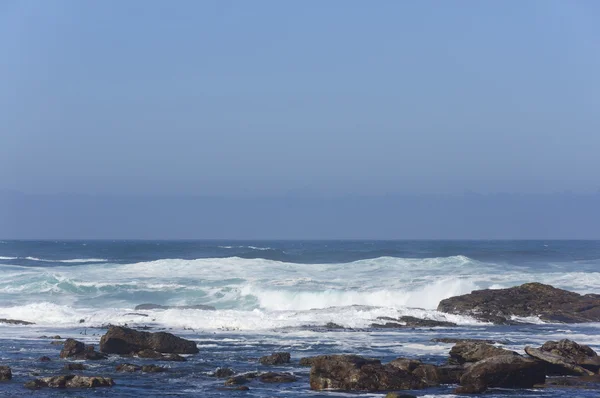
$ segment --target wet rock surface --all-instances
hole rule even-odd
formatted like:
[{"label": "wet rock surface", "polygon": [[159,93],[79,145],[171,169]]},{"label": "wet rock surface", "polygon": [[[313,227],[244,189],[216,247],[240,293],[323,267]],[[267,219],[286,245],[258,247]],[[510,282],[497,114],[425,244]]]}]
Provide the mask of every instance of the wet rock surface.
[{"label": "wet rock surface", "polygon": [[89,345],[87,346],[83,343],[74,339],[70,338],[65,340],[63,347],[60,353],[60,358],[65,358],[85,360],[97,360],[106,359],[108,355],[95,351],[94,346]]},{"label": "wet rock surface", "polygon": [[261,357],[258,361],[263,365],[277,365],[290,363],[291,356],[290,353],[286,352],[277,352],[270,355]]},{"label": "wet rock surface", "polygon": [[25,388],[36,389],[45,387],[56,388],[88,388],[107,387],[111,387],[115,384],[112,378],[96,376],[63,375],[63,376],[46,377],[37,379],[25,383]]},{"label": "wet rock surface", "polygon": [[513,316],[520,317],[538,317],[544,321],[568,323],[595,322],[600,321],[600,296],[591,294],[583,295],[535,282],[505,289],[492,289],[478,290],[471,293],[442,300],[439,304],[437,310],[441,312],[471,316],[479,320],[499,324],[514,324]]},{"label": "wet rock surface", "polygon": [[196,343],[192,341],[184,339],[167,332],[152,332],[138,331],[130,328],[118,326],[113,326],[101,337],[100,344],[100,351],[105,353],[120,354],[124,355],[137,353],[143,350],[150,350],[162,353],[187,354],[194,354],[199,352]]},{"label": "wet rock surface", "polygon": [[455,344],[450,351],[449,364],[460,365],[469,362],[476,362],[488,358],[501,355],[509,355],[518,356],[516,352],[508,350],[485,343],[475,342],[461,342]]},{"label": "wet rock surface", "polygon": [[0,381],[4,381],[11,380],[12,378],[12,371],[10,367],[6,366],[0,366]]}]

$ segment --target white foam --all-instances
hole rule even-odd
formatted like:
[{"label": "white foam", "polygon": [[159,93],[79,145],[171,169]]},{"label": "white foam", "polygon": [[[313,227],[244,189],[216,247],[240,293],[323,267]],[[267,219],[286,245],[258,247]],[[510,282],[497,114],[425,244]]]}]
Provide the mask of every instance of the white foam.
[{"label": "white foam", "polygon": [[[110,261],[106,259],[94,258],[71,259],[58,260],[46,259],[45,259],[34,257],[29,256],[24,258],[27,260],[43,262],[60,263],[90,263],[94,262],[95,263],[102,262],[106,262]],[[11,258],[14,259],[18,259],[16,258]]]}]

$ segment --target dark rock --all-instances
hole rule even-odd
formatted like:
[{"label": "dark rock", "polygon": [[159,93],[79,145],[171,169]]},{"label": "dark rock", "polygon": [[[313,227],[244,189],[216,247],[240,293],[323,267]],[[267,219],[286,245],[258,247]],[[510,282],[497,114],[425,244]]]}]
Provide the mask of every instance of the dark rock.
[{"label": "dark rock", "polygon": [[440,375],[438,369],[435,365],[427,364],[423,364],[418,367],[412,371],[412,374],[420,378],[429,386],[438,386],[440,383]]},{"label": "dark rock", "polygon": [[345,329],[344,327],[338,324],[331,322],[329,322],[323,326],[325,327],[323,328],[328,329]]},{"label": "dark rock", "polygon": [[459,393],[481,393],[490,387],[511,388],[531,388],[536,384],[545,382],[545,366],[540,362],[535,360],[514,355],[501,355],[484,359],[468,367],[460,380],[460,387],[454,392]]},{"label": "dark rock", "polygon": [[0,323],[4,324],[21,325],[33,325],[36,323],[21,320],[11,319],[6,319],[2,318],[1,320],[0,318]]},{"label": "dark rock", "polygon": [[224,385],[239,385],[244,384],[250,381],[247,377],[243,375],[238,375],[240,376],[235,376],[231,377],[225,381]]},{"label": "dark rock", "polygon": [[12,372],[10,367],[6,366],[0,366],[0,381],[12,380]]},{"label": "dark rock", "polygon": [[595,373],[574,363],[569,359],[548,351],[542,351],[542,350],[530,347],[525,347],[525,352],[532,357],[542,361],[550,365],[545,373],[563,375],[586,375],[590,376]]},{"label": "dark rock", "polygon": [[85,368],[87,367],[83,364],[79,363],[67,363],[64,365],[64,369],[66,370],[73,371],[79,371],[87,369]]},{"label": "dark rock", "polygon": [[63,338],[59,335],[54,335],[56,336],[52,336],[51,338],[57,340],[57,339],[61,339]]},{"label": "dark rock", "polygon": [[164,367],[159,366],[152,364],[148,365],[145,365],[141,367],[142,372],[149,373],[156,373],[165,372],[167,369]]},{"label": "dark rock", "polygon": [[439,379],[439,384],[458,384],[462,375],[464,374],[465,370],[464,366],[456,365],[444,365],[442,366],[438,366],[437,368]]},{"label": "dark rock", "polygon": [[39,358],[38,361],[43,362],[49,362],[53,360],[47,356],[43,356]]},{"label": "dark rock", "polygon": [[522,317],[539,316],[543,321],[569,323],[594,322],[600,321],[600,295],[582,295],[539,283],[528,283],[520,286],[504,289],[490,289],[474,291],[472,293],[443,300],[439,303],[437,310],[441,312],[471,316],[479,320],[499,324],[509,324],[514,323],[510,317],[517,316]]},{"label": "dark rock", "polygon": [[203,305],[177,306],[167,306],[149,303],[146,303],[138,305],[133,309],[138,310],[147,310],[160,309],[164,310],[169,309],[187,309],[208,310],[213,311],[217,309],[213,306]]},{"label": "dark rock", "polygon": [[111,387],[116,383],[110,378],[94,376],[64,375],[66,376],[58,376],[42,378],[25,383],[25,387],[33,389],[37,389],[42,387],[61,388],[86,388],[107,387]]},{"label": "dark rock", "polygon": [[129,354],[148,349],[163,353],[188,354],[194,354],[199,352],[195,342],[178,337],[170,333],[164,332],[158,332],[154,333],[137,331],[129,328],[117,326],[113,326],[101,337],[100,346],[100,350],[105,353],[124,354]]},{"label": "dark rock", "polygon": [[494,340],[476,339],[464,338],[435,338],[430,340],[433,342],[446,343],[452,344],[469,342],[467,343],[477,343],[498,344],[503,344],[505,343]]},{"label": "dark rock", "polygon": [[384,323],[375,323],[371,324],[371,327],[376,328],[408,328],[431,327],[447,327],[456,326],[456,324],[452,322],[432,320],[428,319],[419,318],[411,316],[403,316],[397,319],[389,317],[379,317],[376,319],[386,321],[391,321]]},{"label": "dark rock", "polygon": [[392,366],[407,372],[412,372],[420,366],[424,364],[419,360],[404,358],[398,358],[388,363],[389,366]]},{"label": "dark rock", "polygon": [[224,391],[246,391],[250,390],[249,387],[242,385],[234,387],[225,387],[217,388],[217,390]]},{"label": "dark rock", "polygon": [[106,355],[95,351],[93,346],[86,346],[81,342],[70,338],[65,340],[63,348],[60,353],[60,358],[69,358],[87,360],[97,360],[106,359]]},{"label": "dark rock", "polygon": [[316,357],[304,357],[299,360],[299,365],[302,366],[311,367],[315,358],[318,358]]},{"label": "dark rock", "polygon": [[570,362],[597,373],[600,369],[600,358],[595,351],[586,345],[581,345],[569,339],[564,339],[557,342],[555,341],[549,341],[543,344],[539,350],[563,357],[566,360],[570,361]]},{"label": "dark rock", "polygon": [[591,376],[571,377],[553,377],[547,378],[544,384],[538,384],[533,387],[537,388],[566,388],[589,389],[593,389],[597,390],[600,389],[600,375],[595,375]]},{"label": "dark rock", "polygon": [[379,360],[369,359],[354,355],[325,355],[314,358],[310,374],[310,387],[314,390],[322,390],[329,389],[347,391],[375,391],[421,389],[427,386],[419,377],[390,365],[384,366]]},{"label": "dark rock", "polygon": [[116,366],[116,371],[119,372],[129,372],[131,373],[139,371],[143,368],[142,367],[137,365],[128,363],[123,363],[125,364],[120,364]]},{"label": "dark rock", "polygon": [[461,365],[467,362],[476,362],[488,358],[501,355],[510,355],[519,356],[516,352],[484,343],[463,342],[455,344],[450,351],[449,364],[456,364]]},{"label": "dark rock", "polygon": [[123,315],[136,316],[147,317],[150,315],[141,313],[137,313],[129,312],[131,313],[126,313]]},{"label": "dark rock", "polygon": [[258,361],[263,365],[278,365],[283,364],[290,363],[290,359],[291,357],[290,353],[286,352],[277,352],[270,355],[261,357]]},{"label": "dark rock", "polygon": [[215,372],[211,375],[218,378],[222,378],[229,377],[235,374],[235,372],[230,368],[220,368],[220,367],[215,370]]},{"label": "dark rock", "polygon": [[139,358],[152,359],[163,361],[167,361],[184,362],[188,359],[177,354],[163,354],[159,352],[148,349],[138,351],[137,355]]},{"label": "dark rock", "polygon": [[295,376],[289,373],[283,373],[267,372],[259,376],[259,381],[266,383],[285,383],[294,382],[298,380]]},{"label": "dark rock", "polygon": [[379,329],[387,329],[392,328],[390,329],[403,328],[407,327],[403,324],[402,324],[395,322],[388,322],[384,323],[373,323],[369,326],[372,328]]},{"label": "dark rock", "polygon": [[417,398],[417,397],[411,394],[405,394],[394,392],[390,392],[385,395],[385,398]]}]

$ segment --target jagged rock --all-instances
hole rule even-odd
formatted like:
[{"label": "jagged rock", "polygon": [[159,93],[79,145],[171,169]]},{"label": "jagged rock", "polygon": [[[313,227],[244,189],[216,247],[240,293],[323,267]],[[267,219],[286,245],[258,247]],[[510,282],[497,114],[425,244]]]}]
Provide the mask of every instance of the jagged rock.
[{"label": "jagged rock", "polygon": [[270,355],[261,357],[258,361],[263,365],[276,365],[290,363],[290,357],[291,359],[290,353],[284,352],[277,352]]},{"label": "jagged rock", "polygon": [[0,381],[12,380],[12,372],[10,367],[6,366],[0,366]]},{"label": "jagged rock", "polygon": [[83,364],[79,363],[66,363],[63,368],[66,370],[73,371],[79,370],[78,371],[87,369],[85,368],[87,367]]},{"label": "jagged rock", "polygon": [[215,370],[215,372],[211,375],[218,378],[222,378],[229,377],[235,374],[235,372],[230,368],[220,368],[220,367]]},{"label": "jagged rock", "polygon": [[595,373],[574,363],[568,359],[550,352],[530,347],[525,347],[525,352],[532,357],[540,360],[552,366],[548,367],[548,373],[552,374],[567,375],[593,375]]},{"label": "jagged rock", "polygon": [[600,358],[595,351],[586,345],[581,345],[569,339],[564,339],[557,342],[555,341],[549,341],[543,344],[540,349],[541,351],[551,353],[560,356],[573,363],[596,373],[600,370]]},{"label": "jagged rock", "polygon": [[412,371],[412,374],[420,378],[429,386],[438,386],[440,383],[440,375],[437,366],[430,364],[423,364],[418,367]]},{"label": "jagged rock", "polygon": [[110,387],[114,385],[114,381],[110,378],[95,376],[63,375],[65,376],[58,376],[36,379],[29,382],[25,383],[25,387],[33,389],[36,389],[44,387],[59,388],[87,388],[106,387]]},{"label": "jagged rock", "polygon": [[106,359],[106,355],[95,351],[93,346],[86,346],[81,342],[70,338],[64,341],[64,345],[60,353],[60,358],[67,358],[87,360],[95,360]]},{"label": "jagged rock", "polygon": [[412,372],[424,363],[419,360],[404,358],[398,358],[388,363],[389,366],[392,366],[407,372]]},{"label": "jagged rock", "polygon": [[268,372],[260,375],[259,378],[260,381],[266,383],[285,383],[294,382],[298,380],[295,376],[289,373],[282,373]]},{"label": "jagged rock", "polygon": [[468,367],[460,379],[460,387],[456,389],[455,393],[481,393],[490,387],[511,388],[531,388],[536,384],[545,382],[545,366],[540,362],[535,360],[514,355],[501,355],[484,359]]},{"label": "jagged rock", "polygon": [[439,304],[437,310],[441,312],[471,316],[479,320],[499,324],[511,324],[515,322],[510,319],[514,316],[522,317],[539,316],[543,321],[569,323],[596,322],[600,321],[600,296],[590,294],[584,295],[556,288],[552,286],[539,283],[528,283],[507,289],[492,289],[478,290],[471,293],[442,300]]},{"label": "jagged rock", "polygon": [[33,325],[36,323],[21,320],[11,319],[7,319],[1,318],[0,321],[0,323],[4,324],[21,325]]},{"label": "jagged rock", "polygon": [[124,363],[125,364],[120,364],[116,366],[116,371],[119,372],[129,372],[131,373],[139,371],[143,368],[140,366],[134,364]]},{"label": "jagged rock", "polygon": [[325,355],[314,358],[310,374],[310,387],[314,390],[323,390],[328,389],[348,391],[375,391],[421,389],[426,387],[426,383],[420,378],[411,373],[390,365],[383,366],[379,360],[369,359],[354,355]]},{"label": "jagged rock", "polygon": [[53,360],[47,356],[43,356],[38,359],[39,362],[49,362]]},{"label": "jagged rock", "polygon": [[484,343],[472,342],[462,342],[454,345],[450,351],[449,364],[456,364],[461,365],[468,362],[476,362],[488,358],[501,355],[508,355],[519,356],[516,352]]},{"label": "jagged rock", "polygon": [[137,356],[140,358],[151,359],[155,359],[161,361],[169,361],[182,362],[187,361],[187,359],[177,354],[163,354],[159,352],[148,349],[138,351]]},{"label": "jagged rock", "polygon": [[154,373],[165,372],[167,369],[164,367],[159,366],[152,364],[148,365],[143,365],[141,369],[143,371],[141,372],[150,373]]},{"label": "jagged rock", "polygon": [[143,332],[128,328],[119,326],[113,326],[101,337],[100,346],[100,350],[105,353],[122,354],[132,354],[147,349],[153,350],[161,353],[192,354],[198,353],[199,351],[195,342],[181,338],[170,333],[164,332]]},{"label": "jagged rock", "polygon": [[299,364],[300,366],[311,367],[315,358],[318,358],[316,357],[304,357],[299,360]]},{"label": "jagged rock", "polygon": [[167,306],[149,303],[146,303],[135,306],[134,310],[147,310],[160,309],[164,310],[169,309],[191,309],[206,310],[213,311],[217,309],[213,306],[203,305],[178,306]]}]

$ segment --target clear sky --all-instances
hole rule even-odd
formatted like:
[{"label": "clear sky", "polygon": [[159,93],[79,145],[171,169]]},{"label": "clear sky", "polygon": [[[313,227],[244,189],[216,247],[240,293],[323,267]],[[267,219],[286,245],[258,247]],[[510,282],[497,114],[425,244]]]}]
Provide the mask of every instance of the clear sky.
[{"label": "clear sky", "polygon": [[596,192],[600,187],[600,4],[596,1],[258,1],[87,1],[5,0],[0,2],[0,189],[34,193],[251,195],[357,195],[486,192]]}]

